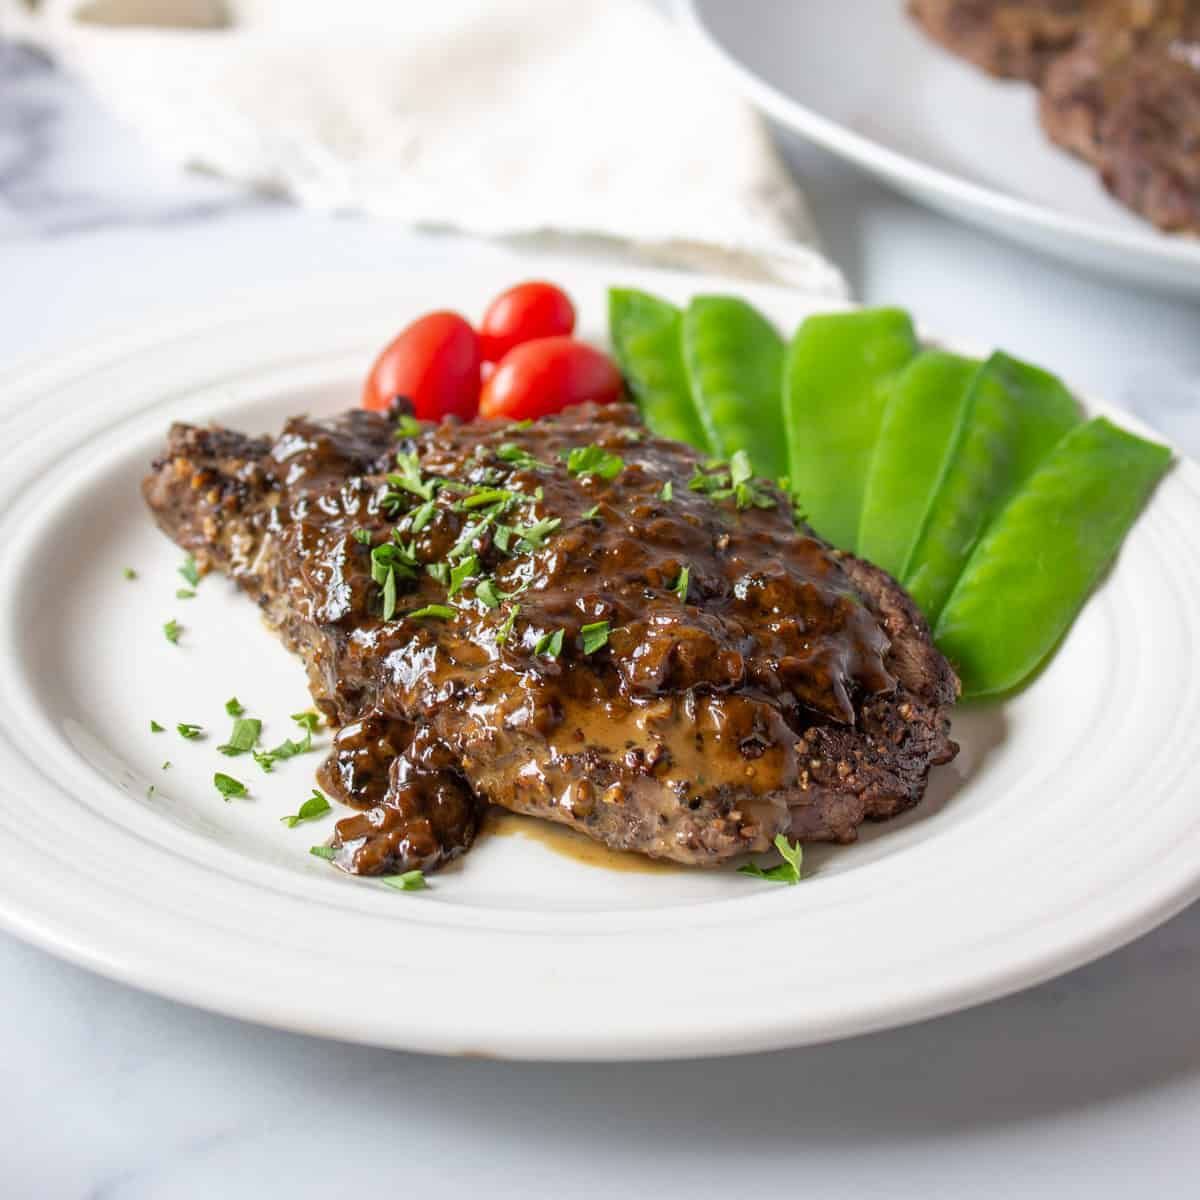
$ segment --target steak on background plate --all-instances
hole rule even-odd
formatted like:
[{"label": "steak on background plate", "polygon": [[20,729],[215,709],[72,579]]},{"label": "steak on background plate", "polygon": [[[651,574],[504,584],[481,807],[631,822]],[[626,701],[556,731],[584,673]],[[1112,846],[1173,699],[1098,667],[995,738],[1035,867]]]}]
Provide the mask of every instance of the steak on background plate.
[{"label": "steak on background plate", "polygon": [[909,0],[909,10],[930,36],[951,51],[993,75],[1039,82],[1054,57],[1073,44],[1090,16],[1103,6],[1104,0]]},{"label": "steak on background plate", "polygon": [[142,491],[162,529],[204,567],[225,573],[259,603],[266,619],[306,664],[313,698],[335,730],[333,747],[319,774],[323,787],[360,812],[338,822],[337,865],[364,874],[433,868],[469,848],[487,803],[562,823],[614,847],[701,866],[770,847],[774,837],[851,842],[861,822],[892,817],[921,799],[930,767],[955,756],[946,718],[959,684],[905,592],[885,573],[824,543],[794,517],[789,497],[763,482],[734,478],[687,446],[648,435],[631,407],[583,405],[529,426],[497,422],[447,423],[402,441],[386,415],[357,410],[326,420],[292,418],[276,439],[176,424]]}]

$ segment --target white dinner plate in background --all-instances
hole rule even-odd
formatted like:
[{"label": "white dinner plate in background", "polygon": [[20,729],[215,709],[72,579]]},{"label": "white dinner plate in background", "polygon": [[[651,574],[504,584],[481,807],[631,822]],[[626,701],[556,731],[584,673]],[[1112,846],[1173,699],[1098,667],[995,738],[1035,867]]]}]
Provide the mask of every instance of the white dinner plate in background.
[{"label": "white dinner plate in background", "polygon": [[1051,143],[1037,122],[1037,91],[1023,81],[997,80],[936,44],[907,16],[905,0],[761,0],[748,4],[716,0],[675,0],[683,27],[746,96],[775,121],[854,163],[922,203],[1046,253],[1135,282],[1200,294],[1200,237],[1160,232],[1109,196],[1092,168]]}]

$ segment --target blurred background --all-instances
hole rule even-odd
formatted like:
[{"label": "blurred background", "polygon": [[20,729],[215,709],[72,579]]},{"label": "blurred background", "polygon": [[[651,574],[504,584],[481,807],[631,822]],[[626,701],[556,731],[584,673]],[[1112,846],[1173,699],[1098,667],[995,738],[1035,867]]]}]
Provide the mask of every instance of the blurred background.
[{"label": "blurred background", "polygon": [[[1182,235],[1135,229],[1176,264],[1171,283],[1077,253],[1071,260],[910,199],[818,126],[849,130],[918,165],[934,137],[912,117],[903,137],[878,117],[903,94],[939,137],[973,112],[955,147],[963,180],[1065,213],[1075,236],[1110,219],[1102,191],[1075,213],[1062,198],[1091,174],[1042,190],[1045,179],[997,178],[999,152],[1042,159],[1032,104],[920,35],[896,0],[861,5],[708,3],[396,2],[293,0],[0,0],[0,365],[267,288],[319,289],[324,277],[565,253],[588,262],[659,262],[778,282],[835,299],[901,304],[941,338],[1007,349],[1136,414],[1188,452],[1200,453],[1200,272],[1190,284]],[[1106,1197],[1136,1186],[1156,1196],[1192,1195],[1200,1092],[1200,918],[1191,910],[1129,948],[1056,982],[952,1018],[813,1050],[712,1062],[594,1068],[452,1062],[338,1046],[246,1026],[122,989],[0,935],[0,969],[10,1012],[0,1037],[9,1106],[0,1134],[7,1195],[121,1197],[302,1196],[399,1186],[487,1196],[711,1195],[783,1189],[823,1196],[1057,1196],[1068,1186]],[[938,87],[962,88],[963,109],[926,89],[907,55],[936,55]],[[908,74],[884,90],[854,72],[861,63],[899,63]],[[780,90],[817,120],[803,134],[762,89]],[[845,13],[855,12],[861,50],[845,50]],[[1134,230],[1134,218],[1113,213],[1112,229]]]}]

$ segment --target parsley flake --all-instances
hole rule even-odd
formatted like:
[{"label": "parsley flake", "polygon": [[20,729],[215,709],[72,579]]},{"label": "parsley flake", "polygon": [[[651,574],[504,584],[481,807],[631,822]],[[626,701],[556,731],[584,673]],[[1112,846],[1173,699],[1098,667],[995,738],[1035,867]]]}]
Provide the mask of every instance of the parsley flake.
[{"label": "parsley flake", "polygon": [[475,554],[471,554],[452,567],[450,572],[448,596],[452,597],[460,591],[464,583],[477,572],[479,567],[478,559]]},{"label": "parsley flake", "polygon": [[514,605],[508,614],[504,622],[499,626],[496,636],[496,640],[497,644],[503,645],[508,639],[512,632],[515,620],[520,610],[520,605]]},{"label": "parsley flake", "polygon": [[236,697],[231,697],[225,704],[225,710],[228,716],[236,718],[243,715],[246,710]]},{"label": "parsley flake", "polygon": [[186,588],[178,588],[175,594],[177,599],[187,599],[194,598],[196,594],[195,590]]},{"label": "parsley flake", "polygon": [[123,577],[130,581],[138,579],[138,573],[132,567],[128,567],[123,568]]},{"label": "parsley flake", "polygon": [[157,733],[165,731],[165,727],[152,718],[149,723],[151,733]]},{"label": "parsley flake", "polygon": [[246,753],[252,750],[257,743],[261,730],[261,720],[254,718],[237,717],[234,721],[233,729],[228,742],[217,747],[220,753],[231,757]]},{"label": "parsley flake", "polygon": [[624,459],[596,445],[590,445],[583,447],[574,447],[565,454],[568,472],[573,476],[596,475],[606,480],[612,480],[624,467]]},{"label": "parsley flake", "polygon": [[801,879],[802,846],[799,842],[791,846],[784,834],[777,834],[773,842],[785,862],[764,870],[756,864],[744,864],[738,868],[738,872],[758,879],[791,885],[797,884]]},{"label": "parsley flake", "polygon": [[311,797],[303,803],[295,814],[283,817],[281,821],[289,828],[293,828],[298,824],[305,821],[316,819],[332,811],[327,799],[320,791],[314,788]]},{"label": "parsley flake", "polygon": [[415,437],[423,431],[424,427],[422,422],[410,414],[403,413],[397,418],[395,434],[396,439]]},{"label": "parsley flake", "polygon": [[584,521],[599,519],[599,504],[593,506],[581,514],[581,519]]},{"label": "parsley flake", "polygon": [[362,545],[370,546],[373,539],[370,530],[363,528],[359,528],[353,531],[352,536],[356,542]]},{"label": "parsley flake", "polygon": [[163,633],[167,640],[173,645],[177,645],[183,628],[173,617],[163,625]]},{"label": "parsley flake", "polygon": [[321,716],[317,713],[311,710],[291,714],[291,719],[307,731],[311,733],[319,730],[321,726]]},{"label": "parsley flake", "polygon": [[300,740],[286,739],[279,745],[270,750],[260,751],[253,751],[253,758],[263,771],[269,773],[277,761],[284,760],[309,752],[312,748],[312,730],[307,730],[304,738]]},{"label": "parsley flake", "polygon": [[428,885],[421,870],[417,869],[400,874],[381,877],[381,882],[394,889],[404,891],[414,891],[426,889]]},{"label": "parsley flake", "polygon": [[438,482],[433,479],[423,479],[418,456],[414,453],[407,453],[402,451],[396,455],[397,471],[386,476],[388,483],[393,487],[407,491],[423,500],[432,500]]},{"label": "parsley flake", "polygon": [[530,552],[540,549],[549,535],[559,528],[562,522],[559,517],[541,519],[532,525],[519,528],[515,530],[521,541],[522,548]]},{"label": "parsley flake", "polygon": [[551,632],[543,633],[537,640],[534,647],[534,654],[557,660],[562,651],[564,639],[564,633],[561,628]]},{"label": "parsley flake", "polygon": [[192,588],[197,587],[200,580],[200,574],[194,556],[189,554],[185,559],[182,565],[178,568],[178,572]]},{"label": "parsley flake", "polygon": [[409,528],[412,533],[419,533],[429,524],[435,514],[436,508],[436,501],[432,498],[425,501],[409,515]]},{"label": "parsley flake", "polygon": [[335,848],[329,846],[319,845],[310,847],[310,854],[316,857],[329,861],[335,860],[336,852]]},{"label": "parsley flake", "polygon": [[452,607],[439,604],[431,604],[405,614],[408,619],[432,618],[445,620],[453,618],[455,611]]},{"label": "parsley flake", "polygon": [[[516,469],[529,469],[533,470],[550,469],[552,465],[538,459],[523,448],[514,443],[504,443],[497,448],[496,455],[500,460],[508,463]],[[513,426],[513,428],[521,428],[521,426]]]},{"label": "parsley flake", "polygon": [[188,740],[193,740],[202,737],[204,732],[203,727],[197,724],[185,723],[178,723],[176,729],[180,736]]},{"label": "parsley flake", "polygon": [[589,655],[597,651],[607,644],[610,632],[610,623],[606,620],[583,625],[580,630],[584,654]]},{"label": "parsley flake", "polygon": [[485,605],[489,609],[493,609],[499,606],[500,598],[494,583],[491,579],[483,579],[475,588],[475,598]]},{"label": "parsley flake", "polygon": [[216,772],[213,778],[214,785],[226,801],[232,798],[248,795],[248,787],[240,781],[222,772]]},{"label": "parsley flake", "polygon": [[671,590],[676,594],[681,603],[686,604],[690,580],[690,567],[686,566],[681,568],[679,576]]},{"label": "parsley flake", "polygon": [[659,499],[665,502],[669,502],[673,500],[673,481],[667,480],[663,485],[659,493]]}]

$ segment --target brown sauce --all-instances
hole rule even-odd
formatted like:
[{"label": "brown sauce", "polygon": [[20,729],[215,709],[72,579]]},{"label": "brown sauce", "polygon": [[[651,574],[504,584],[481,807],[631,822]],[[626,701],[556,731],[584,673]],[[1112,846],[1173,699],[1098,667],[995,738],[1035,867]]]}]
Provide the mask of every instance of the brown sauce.
[{"label": "brown sauce", "polygon": [[678,864],[649,858],[637,853],[614,850],[567,827],[493,806],[486,811],[479,836],[519,837],[536,842],[558,855],[588,866],[617,872],[651,874],[675,874],[683,869]]}]

